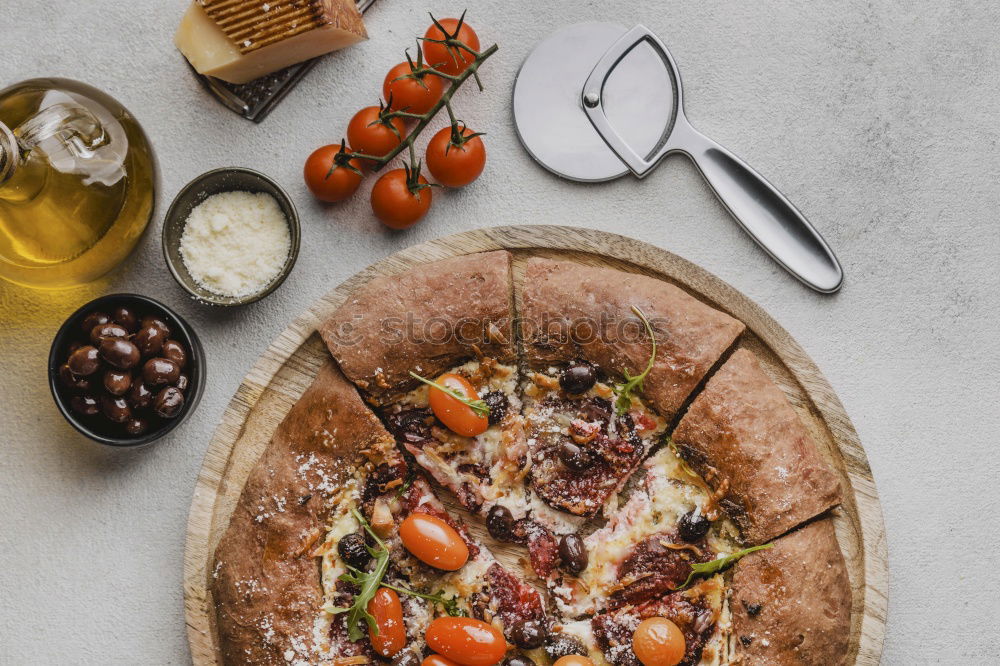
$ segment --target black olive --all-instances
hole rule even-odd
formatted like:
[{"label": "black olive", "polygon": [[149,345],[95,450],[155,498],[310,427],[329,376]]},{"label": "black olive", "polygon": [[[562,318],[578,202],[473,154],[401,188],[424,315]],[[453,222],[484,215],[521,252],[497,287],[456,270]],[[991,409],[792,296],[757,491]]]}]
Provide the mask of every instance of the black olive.
[{"label": "black olive", "polygon": [[140,354],[139,350],[134,343],[126,339],[118,338],[105,338],[100,341],[99,349],[101,358],[110,365],[123,370],[131,368],[139,362],[140,358]]},{"label": "black olive", "polygon": [[128,331],[123,327],[114,323],[105,323],[94,327],[90,334],[90,340],[94,345],[98,345],[103,338],[124,338],[128,336]]},{"label": "black olive", "polygon": [[71,397],[70,402],[71,408],[76,412],[84,416],[95,416],[100,410],[99,402],[93,395],[79,395]]},{"label": "black olive", "polygon": [[105,395],[101,397],[101,410],[105,417],[111,421],[117,423],[123,423],[132,417],[131,411],[125,399],[119,396]]},{"label": "black olive", "polygon": [[411,649],[405,649],[397,653],[390,663],[393,666],[419,666],[421,662],[420,658]]},{"label": "black olive", "polygon": [[565,570],[572,574],[579,574],[586,569],[589,559],[583,540],[579,535],[573,533],[563,535],[560,539],[558,550],[561,561],[561,567]]},{"label": "black olive", "polygon": [[185,392],[189,384],[189,380],[187,375],[180,373],[175,385],[178,389]]},{"label": "black olive", "polygon": [[176,363],[168,359],[159,357],[147,360],[142,369],[143,382],[150,386],[157,386],[165,384],[174,384],[178,379],[180,375],[180,370]]},{"label": "black olive", "polygon": [[132,384],[132,374],[114,369],[110,369],[105,372],[103,379],[104,388],[111,394],[117,396],[122,396],[129,390]]},{"label": "black olive", "polygon": [[160,329],[163,335],[163,339],[167,339],[169,337],[171,330],[164,319],[156,315],[147,315],[141,318],[141,326],[143,328],[152,326]]},{"label": "black olive", "polygon": [[710,526],[710,521],[703,515],[699,511],[695,510],[685,514],[678,522],[678,532],[682,540],[689,543],[696,542],[704,538],[708,531]]},{"label": "black olive", "polygon": [[758,616],[763,609],[763,605],[759,603],[747,603],[745,600],[743,603],[749,617],[754,618]]},{"label": "black olive", "polygon": [[575,394],[581,394],[587,391],[594,386],[597,380],[597,373],[595,368],[587,363],[579,362],[571,365],[564,369],[559,378],[560,387],[568,393]]},{"label": "black olive", "polygon": [[491,536],[499,541],[514,541],[514,536],[513,531],[515,522],[511,512],[507,507],[498,504],[491,507],[487,515],[486,523],[488,531]]},{"label": "black olive", "polygon": [[162,330],[155,326],[144,326],[134,335],[133,340],[143,357],[148,357],[159,353],[166,338]]},{"label": "black olive", "polygon": [[490,425],[496,425],[502,422],[506,415],[509,407],[509,402],[507,397],[502,391],[491,391],[482,396],[482,399],[490,409],[488,419]]},{"label": "black olive", "polygon": [[559,446],[558,453],[560,460],[569,468],[575,471],[582,471],[590,467],[593,463],[592,457],[587,451],[570,441],[566,441]]},{"label": "black olive", "polygon": [[534,649],[542,646],[547,636],[547,632],[546,628],[542,622],[537,620],[529,620],[518,624],[515,624],[511,630],[511,637],[515,645],[523,649]]},{"label": "black olive", "polygon": [[133,381],[127,395],[127,399],[130,405],[135,409],[144,409],[150,406],[154,398],[154,393],[141,381]]},{"label": "black olive", "polygon": [[91,390],[91,379],[87,377],[79,377],[73,374],[68,364],[64,363],[59,368],[58,372],[60,380],[65,387],[77,391],[81,391],[85,392]]},{"label": "black olive", "polygon": [[502,666],[536,666],[535,662],[529,657],[525,655],[511,655],[502,662]]},{"label": "black olive", "polygon": [[160,416],[164,418],[173,418],[179,413],[184,403],[184,394],[175,387],[166,387],[159,392],[154,401],[154,411]]},{"label": "black olive", "polygon": [[570,655],[575,655],[588,656],[588,652],[585,646],[576,638],[563,633],[550,634],[546,641],[544,649],[549,658],[554,661],[562,657]]},{"label": "black olive", "polygon": [[357,569],[364,569],[372,558],[367,549],[364,537],[359,533],[352,533],[346,535],[340,539],[337,545],[338,554],[345,563]]},{"label": "black olive", "polygon": [[132,418],[125,422],[124,427],[127,434],[134,436],[138,436],[143,434],[149,429],[149,423],[146,419],[140,418]]},{"label": "black olive", "polygon": [[81,323],[81,327],[85,335],[89,336],[94,327],[109,322],[110,318],[106,313],[98,311],[94,311],[85,316]]},{"label": "black olive", "polygon": [[139,321],[135,314],[128,308],[124,306],[120,306],[111,311],[111,320],[128,330],[129,333],[133,333],[139,328]]},{"label": "black olive", "polygon": [[187,360],[187,354],[183,346],[177,340],[167,340],[163,342],[160,355],[172,361],[177,364],[179,368],[184,368]]},{"label": "black olive", "polygon": [[100,361],[98,355],[98,350],[93,346],[87,345],[79,348],[72,353],[67,362],[68,368],[73,374],[79,377],[88,376],[97,371],[100,366]]}]

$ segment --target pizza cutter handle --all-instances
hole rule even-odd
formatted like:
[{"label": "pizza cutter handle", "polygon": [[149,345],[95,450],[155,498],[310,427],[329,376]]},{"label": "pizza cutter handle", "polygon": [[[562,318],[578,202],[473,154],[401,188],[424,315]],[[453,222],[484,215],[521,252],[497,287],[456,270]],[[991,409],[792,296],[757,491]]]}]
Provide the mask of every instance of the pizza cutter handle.
[{"label": "pizza cutter handle", "polygon": [[721,145],[697,131],[681,117],[670,138],[671,148],[689,155],[705,179],[723,204],[757,244],[792,275],[811,288],[822,293],[833,293],[839,290],[843,281],[843,270],[832,250],[820,234],[789,200],[763,177],[737,156]]}]

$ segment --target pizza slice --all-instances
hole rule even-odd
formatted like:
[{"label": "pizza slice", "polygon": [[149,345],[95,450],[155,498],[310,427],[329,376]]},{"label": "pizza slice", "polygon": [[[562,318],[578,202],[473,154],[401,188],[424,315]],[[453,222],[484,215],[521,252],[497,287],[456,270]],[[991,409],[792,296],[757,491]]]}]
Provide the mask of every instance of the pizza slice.
[{"label": "pizza slice", "polygon": [[525,456],[513,327],[513,304],[510,289],[510,253],[498,251],[441,260],[389,277],[376,278],[363,287],[321,327],[321,335],[346,375],[364,391],[400,444],[435,480],[455,493],[463,507],[484,516],[495,503],[504,504],[518,520],[525,515],[525,496],[521,489]]},{"label": "pizza slice", "polygon": [[752,352],[742,349],[735,352],[711,378],[680,421],[672,436],[679,452],[708,483],[720,504],[739,527],[742,539],[750,545],[764,543],[811,519],[841,502],[841,489],[837,477],[820,454],[815,443],[783,392],[764,372]]}]

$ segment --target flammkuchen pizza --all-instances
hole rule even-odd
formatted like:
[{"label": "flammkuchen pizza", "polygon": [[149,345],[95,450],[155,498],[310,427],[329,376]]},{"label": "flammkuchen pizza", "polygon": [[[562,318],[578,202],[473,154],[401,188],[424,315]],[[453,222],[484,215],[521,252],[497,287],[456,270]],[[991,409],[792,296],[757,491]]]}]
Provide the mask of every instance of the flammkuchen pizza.
[{"label": "flammkuchen pizza", "polygon": [[[319,331],[333,357],[284,419],[251,473],[215,555],[211,584],[223,660],[231,664],[458,666],[632,666],[789,664],[836,665],[846,661],[850,628],[850,585],[829,512],[842,500],[840,484],[784,394],[750,351],[737,347],[744,325],[661,279],[540,257],[528,260],[522,286],[514,289],[509,252],[497,251],[447,259],[393,276],[376,278],[353,294]],[[503,563],[468,528],[480,520],[493,540],[523,549],[523,567]]]}]

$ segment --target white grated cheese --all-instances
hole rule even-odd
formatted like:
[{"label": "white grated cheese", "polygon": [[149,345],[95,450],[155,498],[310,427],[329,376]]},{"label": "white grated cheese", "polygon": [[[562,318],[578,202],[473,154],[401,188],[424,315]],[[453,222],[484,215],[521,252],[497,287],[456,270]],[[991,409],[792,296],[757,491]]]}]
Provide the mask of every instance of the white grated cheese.
[{"label": "white grated cheese", "polygon": [[280,272],[288,256],[291,244],[290,234],[287,221],[276,200],[270,194],[233,191],[218,193],[207,198],[192,210],[185,223],[180,242],[180,253],[186,268],[197,284],[213,293],[224,296],[241,297],[257,293],[267,286]]}]

